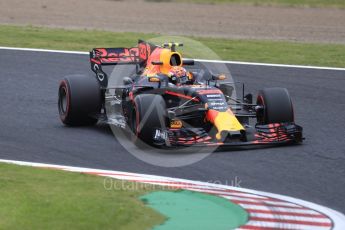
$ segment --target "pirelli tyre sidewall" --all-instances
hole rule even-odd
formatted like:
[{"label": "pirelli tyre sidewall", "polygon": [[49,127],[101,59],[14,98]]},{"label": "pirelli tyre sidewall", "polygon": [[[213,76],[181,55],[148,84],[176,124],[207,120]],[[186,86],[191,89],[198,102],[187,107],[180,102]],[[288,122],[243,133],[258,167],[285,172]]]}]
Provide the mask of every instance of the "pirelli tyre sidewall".
[{"label": "pirelli tyre sidewall", "polygon": [[257,99],[257,105],[261,107],[257,113],[257,119],[258,123],[263,124],[279,123],[286,122],[294,122],[294,115],[292,102],[289,94],[287,89],[283,88],[266,88],[260,91],[259,91]]},{"label": "pirelli tyre sidewall", "polygon": [[60,83],[58,95],[58,107],[60,118],[63,123],[68,126],[79,126],[92,125],[97,122],[97,116],[101,109],[102,104],[101,93],[100,89],[99,84],[95,78],[90,76],[78,75],[72,75],[64,78]]},{"label": "pirelli tyre sidewall", "polygon": [[154,135],[157,129],[160,130],[166,130],[166,121],[167,117],[166,112],[166,105],[164,99],[159,95],[147,94],[137,95],[134,99],[131,120],[131,128],[133,132],[135,139],[135,143],[141,145],[146,145],[155,146]]}]

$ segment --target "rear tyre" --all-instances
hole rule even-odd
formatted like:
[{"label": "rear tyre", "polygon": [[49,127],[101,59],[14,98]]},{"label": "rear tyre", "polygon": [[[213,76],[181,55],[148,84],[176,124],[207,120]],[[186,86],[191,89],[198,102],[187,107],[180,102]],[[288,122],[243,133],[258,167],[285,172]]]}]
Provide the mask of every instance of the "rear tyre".
[{"label": "rear tyre", "polygon": [[287,89],[283,88],[267,88],[260,91],[257,98],[257,105],[260,107],[257,111],[257,120],[259,124],[283,123],[284,122],[294,122],[294,118],[293,107],[291,99]]},{"label": "rear tyre", "polygon": [[96,116],[100,112],[102,103],[101,97],[101,93],[100,89],[99,84],[95,78],[81,75],[72,75],[64,78],[60,83],[58,95],[58,107],[60,118],[63,123],[68,126],[81,126],[92,125],[98,122]]},{"label": "rear tyre", "polygon": [[133,110],[131,118],[131,128],[134,134],[136,139],[137,140],[133,140],[138,144],[138,139],[149,145],[153,146],[157,144],[154,139],[154,136],[157,129],[166,130],[166,105],[164,99],[160,95],[144,94],[143,95],[139,95],[135,97]]}]

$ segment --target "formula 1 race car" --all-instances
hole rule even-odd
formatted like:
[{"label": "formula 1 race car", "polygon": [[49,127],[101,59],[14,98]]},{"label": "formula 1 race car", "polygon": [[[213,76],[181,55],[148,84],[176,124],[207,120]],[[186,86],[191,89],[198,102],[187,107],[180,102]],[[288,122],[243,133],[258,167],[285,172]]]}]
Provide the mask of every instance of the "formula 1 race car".
[{"label": "formula 1 race car", "polygon": [[[166,43],[160,46],[139,40],[137,47],[129,48],[95,48],[90,53],[91,70],[95,73],[95,77],[90,77],[77,75],[65,77],[60,83],[58,105],[61,121],[68,126],[92,125],[101,119],[108,123],[133,132],[135,141],[140,141],[152,146],[233,146],[269,144],[289,144],[302,142],[302,128],[294,123],[294,117],[293,106],[288,91],[284,88],[267,88],[260,91],[254,104],[252,94],[243,94],[241,98],[234,97],[235,83],[223,81],[227,78],[224,74],[216,74],[201,68],[194,71],[188,71],[183,67],[190,68],[196,64],[194,60],[182,58],[180,53],[176,51],[177,47],[183,45],[178,43]],[[135,65],[134,73],[123,76],[115,76],[121,80],[121,85],[114,87],[108,87],[109,77],[101,67],[108,65]],[[255,124],[251,125],[252,119],[256,120]]]}]

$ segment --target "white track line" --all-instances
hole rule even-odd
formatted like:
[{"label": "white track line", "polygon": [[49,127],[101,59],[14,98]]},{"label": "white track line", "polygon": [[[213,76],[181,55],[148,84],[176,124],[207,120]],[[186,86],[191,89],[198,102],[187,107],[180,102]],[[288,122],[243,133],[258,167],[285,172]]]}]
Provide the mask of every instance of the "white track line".
[{"label": "white track line", "polygon": [[269,207],[262,205],[255,205],[241,204],[242,207],[246,209],[253,210],[265,210],[273,212],[283,212],[287,213],[308,214],[315,214],[313,215],[319,214],[318,212],[311,209],[303,209],[283,207],[277,207],[269,206]]},{"label": "white track line", "polygon": [[195,59],[194,60],[196,61],[214,63],[235,64],[238,65],[247,65],[260,66],[279,67],[290,68],[309,69],[328,70],[334,70],[341,71],[345,71],[345,68],[331,67],[314,66],[296,65],[281,64],[265,63],[246,62],[235,61],[231,61],[213,60]]},{"label": "white track line", "polygon": [[[330,228],[327,226],[312,226],[296,224],[282,223],[267,222],[259,221],[249,221],[246,225],[240,228],[241,229],[253,229],[248,227],[260,227],[259,229],[266,229],[264,228],[271,229],[290,229],[297,230],[295,229],[304,230],[325,230]],[[254,229],[258,229],[258,228],[254,228]]]},{"label": "white track line", "polygon": [[237,203],[245,202],[249,202],[258,203],[259,206],[260,204],[260,203],[264,205],[266,204],[271,205],[280,205],[290,207],[300,207],[300,206],[295,204],[282,201],[269,201],[271,200],[266,201],[253,199],[247,198],[241,198],[233,196],[221,196],[228,199],[232,201],[239,202]]},{"label": "white track line", "polygon": [[[201,62],[213,63],[232,64],[241,65],[262,66],[277,67],[292,68],[309,69],[328,70],[345,71],[345,68],[331,67],[314,66],[296,65],[279,64],[267,63],[246,62],[236,61],[211,60],[201,59],[193,59],[196,61]],[[1,47],[0,45],[0,49],[7,50],[29,51],[38,52],[60,53],[69,54],[73,54],[88,55],[89,53],[90,52],[74,51],[57,50],[43,49],[29,48],[5,47]]]},{"label": "white track line", "polygon": [[210,194],[221,195],[230,195],[243,197],[248,198],[257,198],[259,199],[263,197],[259,196],[258,196],[254,194],[251,194],[239,192],[228,192],[214,191],[211,189],[199,189],[189,188],[189,190],[191,190],[199,192],[205,192]]},{"label": "white track line", "polygon": [[263,218],[274,219],[279,218],[277,219],[293,220],[306,221],[315,222],[326,223],[330,223],[330,220],[326,218],[322,218],[306,217],[300,217],[285,215],[276,215],[270,214],[254,213],[250,213],[250,217],[256,217]]},{"label": "white track line", "polygon": [[80,54],[82,55],[89,54],[89,52],[75,51],[57,50],[44,49],[30,48],[26,48],[8,47],[1,47],[0,45],[0,49],[7,50],[27,51],[40,52],[56,53],[73,54]]}]

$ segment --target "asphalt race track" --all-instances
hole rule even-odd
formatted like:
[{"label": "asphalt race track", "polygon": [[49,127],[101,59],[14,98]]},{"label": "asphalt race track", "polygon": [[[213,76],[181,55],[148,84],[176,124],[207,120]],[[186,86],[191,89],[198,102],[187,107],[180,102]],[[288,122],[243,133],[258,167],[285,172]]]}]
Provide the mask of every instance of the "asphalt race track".
[{"label": "asphalt race track", "polygon": [[203,160],[189,166],[177,168],[165,168],[149,165],[139,160],[127,152],[116,140],[107,126],[99,125],[94,127],[74,128],[63,127],[58,117],[57,104],[57,91],[59,80],[68,74],[88,74],[90,67],[87,55],[49,53],[22,51],[0,50],[0,158],[4,159],[28,161],[143,173],[213,182],[231,183],[237,177],[241,187],[281,194],[303,199],[332,208],[345,213],[345,145],[344,141],[345,81],[345,71],[319,70],[258,66],[230,65],[231,72],[236,81],[244,81],[250,89],[254,90],[266,87],[282,86],[288,88],[294,102],[296,122],[304,127],[304,134],[307,139],[303,145],[277,148],[264,148],[252,150],[240,150],[215,153]]}]

